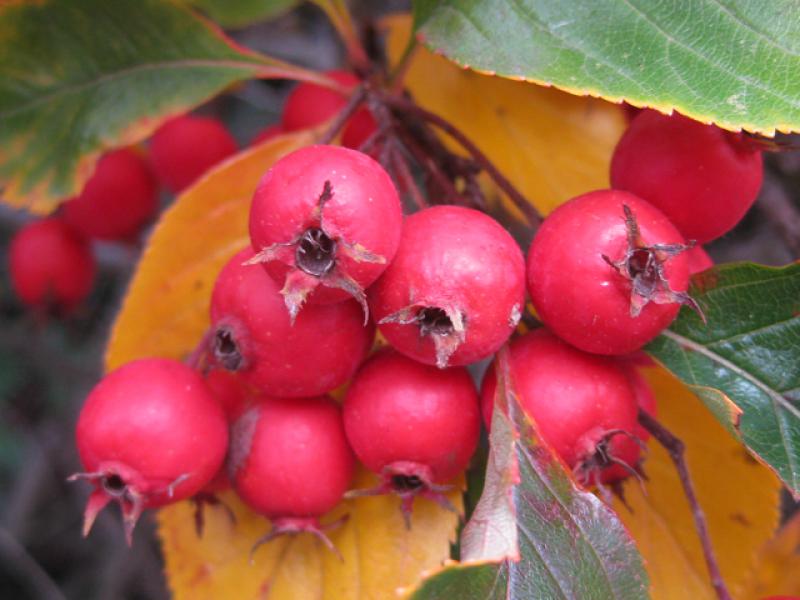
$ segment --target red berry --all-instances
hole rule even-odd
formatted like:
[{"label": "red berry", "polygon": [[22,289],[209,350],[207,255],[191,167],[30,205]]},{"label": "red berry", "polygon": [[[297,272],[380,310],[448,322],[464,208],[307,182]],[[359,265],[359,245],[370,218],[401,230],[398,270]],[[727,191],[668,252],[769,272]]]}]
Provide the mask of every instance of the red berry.
[{"label": "red berry", "polygon": [[704,250],[702,246],[694,246],[686,252],[688,263],[689,274],[692,275],[702,272],[714,266],[714,262],[708,253]]},{"label": "red berry", "polygon": [[320,529],[319,518],[336,506],[349,486],[355,467],[355,461],[345,436],[339,406],[329,396],[297,399],[262,398],[235,423],[231,432],[231,449],[228,461],[228,472],[233,486],[241,498],[254,510],[272,520],[274,529],[256,545],[283,533],[308,531],[317,535],[332,547]]},{"label": "red berry", "polygon": [[354,149],[359,149],[378,129],[377,123],[371,111],[367,107],[362,107],[352,116],[343,130],[341,140],[343,146]]},{"label": "red berry", "polygon": [[157,185],[146,160],[133,149],[124,148],[106,154],[99,160],[95,171],[80,194],[63,204],[63,218],[72,228],[88,237],[109,240],[126,240],[137,234],[142,226],[153,217],[158,207]]},{"label": "red berry", "polygon": [[370,291],[370,305],[381,332],[393,347],[418,361],[440,366],[468,364],[489,356],[503,344],[516,327],[524,305],[524,259],[516,242],[497,222],[479,211],[455,206],[436,206],[416,213],[406,220],[398,252],[393,262]]},{"label": "red berry", "polygon": [[419,494],[447,505],[442,486],[465,470],[476,447],[480,430],[479,406],[475,387],[466,369],[457,367],[441,370],[409,359],[388,348],[374,355],[358,372],[347,392],[343,406],[345,429],[356,456],[370,470],[380,475],[383,483],[377,488],[366,493],[395,493],[401,496],[404,514],[409,515],[414,497]]},{"label": "red berry", "polygon": [[133,529],[143,509],[162,506],[192,496],[208,484],[223,462],[227,448],[228,432],[224,414],[197,373],[187,366],[175,360],[150,358],[133,361],[108,374],[90,393],[79,417],[76,435],[79,454],[86,472],[73,475],[72,479],[86,479],[95,486],[86,508],[84,534],[88,534],[98,512],[110,501],[117,501],[122,509],[126,535],[130,544]]},{"label": "red berry", "polygon": [[71,312],[87,297],[92,287],[96,269],[95,260],[88,243],[60,220],[53,218],[47,218],[29,223],[19,230],[12,239],[9,251],[9,268],[12,285],[16,293],[27,306],[38,309],[54,308],[65,313]]},{"label": "red berry", "polygon": [[152,165],[162,184],[174,193],[180,193],[211,167],[237,151],[237,143],[222,122],[214,118],[188,115],[182,115],[168,121],[157,130],[151,139],[150,146]]},{"label": "red berry", "polygon": [[254,146],[274,138],[284,133],[283,125],[279,124],[273,124],[265,127],[258,132],[250,143],[251,146]]},{"label": "red berry", "polygon": [[[297,85],[288,96],[285,103],[281,120],[284,130],[289,132],[313,127],[321,124],[331,119],[344,108],[348,101],[347,95],[326,87],[311,83],[304,82]],[[347,88],[352,88],[358,85],[359,80],[353,73],[337,70],[324,72],[326,76]]]},{"label": "red berry", "polygon": [[218,276],[212,296],[210,311],[213,334],[212,346],[214,363],[228,370],[238,371],[242,379],[267,394],[284,397],[300,397],[322,394],[344,384],[353,374],[368,352],[374,338],[374,327],[370,324],[364,326],[360,307],[354,300],[347,300],[336,304],[307,306],[292,325],[277,284],[258,265],[242,265],[254,255],[250,248],[240,252],[231,259]]},{"label": "red berry", "polygon": [[[636,396],[624,368],[612,358],[589,354],[569,346],[545,329],[537,329],[511,341],[509,356],[511,381],[522,408],[535,422],[540,436],[582,480],[588,483],[610,481],[615,473],[605,471],[610,467],[625,465],[626,475],[634,468],[639,454],[637,445],[632,439],[637,430],[637,407]],[[481,388],[481,398],[483,416],[488,428],[491,421],[496,387],[495,369],[493,364],[487,372]]]},{"label": "red berry", "polygon": [[629,191],[650,202],[662,211],[686,238],[705,243],[722,235],[734,227],[754,202],[761,186],[763,172],[761,152],[739,134],[728,132],[711,125],[706,125],[677,114],[666,116],[651,110],[641,112],[631,123],[615,149],[611,166],[611,187]]},{"label": "red berry", "polygon": [[402,223],[402,211],[397,191],[385,170],[367,155],[341,147],[318,145],[301,149],[282,158],[263,177],[255,193],[250,214],[250,234],[252,245],[271,276],[283,286],[282,293],[291,316],[295,317],[306,299],[314,303],[338,302],[351,295],[361,302],[366,318],[367,308],[363,289],[375,281],[395,255],[399,241]]},{"label": "red berry", "polygon": [[541,320],[559,336],[582,350],[603,354],[622,354],[634,351],[659,334],[676,316],[682,303],[695,306],[686,292],[688,285],[688,261],[682,236],[658,209],[630,193],[614,190],[599,190],[574,198],[556,209],[541,225],[530,248],[527,265],[528,287],[535,308]]}]

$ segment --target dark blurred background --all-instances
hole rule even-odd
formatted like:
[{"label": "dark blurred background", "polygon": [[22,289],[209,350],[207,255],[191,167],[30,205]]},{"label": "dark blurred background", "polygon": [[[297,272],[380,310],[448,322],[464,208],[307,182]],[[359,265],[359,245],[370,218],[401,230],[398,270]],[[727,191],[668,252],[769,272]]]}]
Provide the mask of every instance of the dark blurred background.
[{"label": "dark blurred background", "polygon": [[[146,513],[137,527],[133,548],[126,547],[116,507],[101,513],[89,538],[81,538],[82,514],[89,486],[65,483],[67,476],[79,469],[72,432],[82,400],[101,375],[103,353],[108,334],[143,245],[95,244],[100,270],[93,294],[79,313],[68,320],[41,320],[26,312],[10,290],[6,259],[9,239],[31,216],[0,204],[0,598],[19,600],[156,600],[168,598],[152,514]],[[731,233],[707,247],[716,262],[747,260],[779,266],[800,257],[800,151],[767,155],[767,171],[761,197],[745,220]],[[303,6],[271,22],[231,32],[234,39],[247,46],[316,69],[331,69],[343,64],[342,48],[323,14],[314,7]],[[278,81],[252,81],[210,103],[198,111],[224,119],[242,146],[248,144],[256,131],[278,119],[283,100],[292,83]],[[354,3],[356,12],[367,18],[404,7],[405,2],[364,2]],[[800,145],[800,139],[783,138],[786,142]]]}]

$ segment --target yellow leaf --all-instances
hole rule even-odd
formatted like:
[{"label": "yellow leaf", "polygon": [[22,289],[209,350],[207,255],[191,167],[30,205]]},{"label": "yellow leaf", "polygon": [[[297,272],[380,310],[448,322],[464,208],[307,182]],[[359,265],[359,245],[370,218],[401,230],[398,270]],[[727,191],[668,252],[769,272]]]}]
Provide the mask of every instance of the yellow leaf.
[{"label": "yellow leaf", "polygon": [[[484,75],[457,67],[454,63],[419,47],[404,81],[420,105],[452,122],[476,144],[540,212],[547,213],[563,202],[581,193],[609,186],[609,168],[611,153],[625,126],[625,119],[620,107],[600,100],[575,96],[551,88]],[[390,56],[398,59],[405,47],[410,30],[410,18],[399,16],[384,21],[389,30],[388,47]]]},{"label": "yellow leaf", "polygon": [[[658,419],[686,444],[686,457],[700,504],[705,512],[712,540],[724,579],[733,592],[742,588],[757,551],[772,535],[778,523],[778,495],[782,485],[772,472],[755,461],[688,389],[664,370],[653,368],[645,373],[658,397]],[[625,496],[633,512],[616,501],[615,508],[635,539],[646,561],[652,584],[653,600],[714,599],[699,540],[687,502],[674,467],[666,451],[651,438],[644,467],[647,477],[645,495],[635,481],[625,483]]]},{"label": "yellow leaf", "polygon": [[760,551],[754,567],[748,577],[743,592],[738,596],[742,600],[756,600],[773,595],[800,595],[800,513],[796,513]]},{"label": "yellow leaf", "polygon": [[[329,535],[344,557],[343,562],[308,534],[274,541],[258,549],[253,566],[249,564],[249,551],[256,540],[269,530],[269,522],[251,512],[238,501],[233,493],[224,494],[223,500],[236,514],[235,526],[225,511],[217,507],[206,508],[206,533],[201,539],[196,536],[192,504],[185,501],[159,512],[159,532],[164,549],[168,582],[176,599],[195,600],[233,598],[240,600],[395,598],[394,589],[414,583],[422,571],[436,566],[449,557],[449,544],[455,533],[458,516],[423,498],[415,503],[411,531],[405,528],[397,498],[365,498],[344,502],[322,521],[328,523],[347,513],[350,520]],[[216,275],[230,256],[248,243],[247,220],[251,197],[260,177],[277,158],[316,139],[316,131],[281,136],[229,159],[181,195],[156,226],[135,275],[112,334],[106,358],[108,369],[143,356],[185,357],[197,344],[208,326],[208,304]],[[460,510],[463,479],[455,485],[448,498]],[[376,482],[362,471],[353,487],[370,487]]]}]

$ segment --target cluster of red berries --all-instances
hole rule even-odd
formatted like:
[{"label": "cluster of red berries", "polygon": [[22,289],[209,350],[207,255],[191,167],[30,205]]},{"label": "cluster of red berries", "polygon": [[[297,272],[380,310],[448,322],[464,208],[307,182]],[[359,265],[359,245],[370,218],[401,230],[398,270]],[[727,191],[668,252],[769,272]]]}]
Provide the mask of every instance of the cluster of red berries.
[{"label": "cluster of red berries", "polygon": [[[634,121],[615,153],[613,183],[633,191],[600,190],[572,199],[547,218],[537,232],[525,262],[521,249],[501,225],[480,211],[454,206],[433,206],[403,219],[399,197],[390,177],[378,163],[363,153],[336,146],[309,146],[282,158],[264,175],[253,196],[249,222],[251,246],[238,252],[219,273],[211,298],[209,330],[188,365],[173,360],[143,359],[110,373],[89,396],[78,423],[78,447],[86,472],[76,476],[95,484],[86,514],[87,530],[98,510],[112,499],[121,504],[129,537],[140,510],[191,497],[201,498],[230,485],[248,505],[274,523],[270,535],[311,531],[329,544],[320,521],[348,492],[357,459],[380,478],[374,489],[350,491],[349,495],[397,493],[406,517],[418,495],[448,506],[447,485],[467,467],[479,439],[481,410],[489,428],[496,387],[495,368],[489,368],[479,397],[466,365],[489,358],[512,336],[525,309],[525,287],[544,326],[513,339],[509,350],[511,379],[523,410],[534,419],[543,438],[585,484],[615,483],[637,470],[646,433],[636,422],[639,409],[655,413],[655,399],[630,357],[672,321],[683,304],[698,308],[687,292],[691,265],[686,238],[666,215],[676,209],[658,197],[641,199],[637,186],[653,177],[639,157],[674,165],[664,185],[677,178],[690,181],[682,201],[692,205],[705,189],[709,167],[728,168],[728,163],[697,164],[697,156],[674,156],[675,146],[658,139],[688,136],[731,148],[699,151],[700,156],[745,156],[760,167],[760,156],[740,139],[676,117],[658,117],[663,129],[636,136],[652,117],[647,112]],[[737,217],[718,216],[732,227],[751,199],[717,202],[718,210],[736,210]],[[388,345],[369,356],[377,328]],[[327,394],[349,382],[341,405]],[[699,148],[692,140],[678,147],[685,153]]]},{"label": "cluster of red berries", "polygon": [[120,242],[132,242],[157,212],[159,203],[159,183],[174,193],[179,193],[210,167],[237,150],[236,142],[221,122],[215,119],[185,115],[169,121],[156,131],[150,143],[149,156],[137,148],[124,148],[108,152],[100,158],[93,174],[78,195],[65,201],[56,216],[31,222],[19,230],[11,242],[9,267],[13,288],[25,305],[34,310],[70,314],[86,299],[93,285],[97,264],[89,241],[98,240]]}]

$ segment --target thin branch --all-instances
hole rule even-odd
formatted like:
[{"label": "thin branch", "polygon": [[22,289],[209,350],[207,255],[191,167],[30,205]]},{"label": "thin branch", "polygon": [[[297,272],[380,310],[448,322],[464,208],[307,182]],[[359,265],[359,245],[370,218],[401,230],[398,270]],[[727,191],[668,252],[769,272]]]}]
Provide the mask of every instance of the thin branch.
[{"label": "thin branch", "polygon": [[667,450],[675,466],[691,509],[696,528],[700,539],[711,582],[720,600],[731,600],[731,596],[724,582],[711,542],[705,515],[697,499],[694,487],[689,474],[687,465],[684,458],[685,444],[645,411],[639,408],[638,419],[639,423]]},{"label": "thin branch", "polygon": [[347,122],[354,114],[363,102],[366,96],[366,89],[362,84],[352,93],[347,103],[335,117],[326,131],[321,135],[317,141],[320,144],[330,144]]},{"label": "thin branch", "polygon": [[523,214],[532,227],[536,227],[541,221],[541,217],[535,209],[504,175],[500,172],[482,151],[463,133],[453,125],[441,117],[419,106],[411,100],[403,97],[384,94],[380,97],[387,105],[399,111],[414,115],[428,122],[442,130],[460,144],[489,175]]},{"label": "thin branch", "polygon": [[17,540],[4,528],[0,528],[0,559],[10,569],[12,576],[16,575],[24,582],[35,597],[44,600],[66,600],[65,596],[47,573]]},{"label": "thin branch", "polygon": [[[390,158],[391,164],[396,172],[399,180],[402,182],[402,187],[407,190],[418,209],[421,210],[428,207],[428,203],[419,189],[407,162],[405,157],[395,143],[392,143],[390,150]],[[393,140],[388,141],[393,142]]]},{"label": "thin branch", "polygon": [[438,161],[426,151],[410,133],[407,128],[399,128],[398,134],[405,146],[419,165],[437,185],[443,193],[445,202],[463,203],[458,192],[450,179],[442,170]]}]

